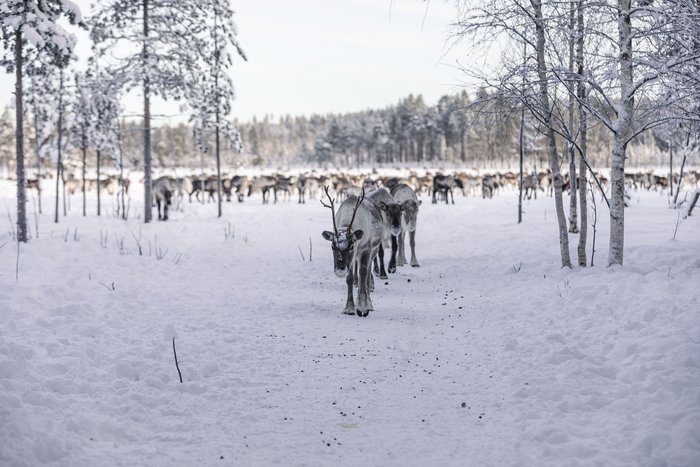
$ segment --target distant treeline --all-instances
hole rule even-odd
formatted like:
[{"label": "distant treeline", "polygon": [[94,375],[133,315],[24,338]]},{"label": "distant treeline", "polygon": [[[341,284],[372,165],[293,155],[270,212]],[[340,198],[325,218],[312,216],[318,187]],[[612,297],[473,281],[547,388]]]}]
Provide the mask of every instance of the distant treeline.
[{"label": "distant treeline", "polygon": [[[245,147],[240,153],[229,147],[223,147],[222,164],[229,172],[241,167],[278,168],[309,167],[332,168],[371,167],[442,167],[483,169],[515,167],[518,160],[518,135],[519,115],[483,91],[472,100],[466,92],[443,96],[436,105],[427,105],[422,97],[410,95],[391,107],[349,113],[275,118],[268,116],[247,122],[235,122]],[[153,126],[153,165],[156,170],[181,167],[211,171],[214,163],[211,155],[198,149],[188,124]],[[650,134],[641,134],[628,149],[631,155],[629,165],[639,167],[656,167],[666,164],[667,156]],[[138,170],[142,166],[143,150],[143,135],[140,121],[127,121],[122,124],[123,148],[127,168]],[[0,172],[12,173],[14,166],[14,126],[11,109],[7,108],[0,117]],[[589,130],[588,155],[592,167],[609,167],[610,139],[607,129],[592,126]],[[526,167],[542,168],[548,165],[545,147],[535,123],[530,123],[526,132]],[[26,131],[26,146],[28,150],[27,169],[37,166],[33,131]],[[77,167],[81,158],[75,150],[66,165]],[[94,154],[89,153],[88,164],[95,166]],[[42,166],[48,168],[54,164],[43,159]],[[562,140],[559,148],[566,148]]]}]

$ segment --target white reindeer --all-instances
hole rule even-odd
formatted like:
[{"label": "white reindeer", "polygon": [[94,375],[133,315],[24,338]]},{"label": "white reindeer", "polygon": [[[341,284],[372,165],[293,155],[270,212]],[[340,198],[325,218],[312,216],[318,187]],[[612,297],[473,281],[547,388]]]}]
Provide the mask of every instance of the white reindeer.
[{"label": "white reindeer", "polygon": [[158,219],[165,221],[169,219],[168,215],[169,207],[172,203],[172,196],[175,191],[174,186],[174,179],[168,176],[162,176],[153,181],[152,186],[152,191],[158,210]]},{"label": "white reindeer", "polygon": [[[380,209],[383,222],[383,229],[382,240],[379,247],[378,256],[374,260],[374,272],[378,274],[381,279],[387,279],[384,258],[385,251],[392,243],[392,236],[398,236],[401,232],[402,210],[402,206],[398,204],[386,188],[379,188],[369,193],[367,197]],[[392,253],[392,257],[395,258],[395,244]]]},{"label": "white reindeer", "polygon": [[[334,232],[326,231],[322,233],[323,238],[331,242],[334,262],[334,272],[339,277],[346,277],[347,291],[347,300],[343,313],[366,317],[373,308],[369,292],[373,289],[373,278],[371,272],[371,263],[378,251],[381,242],[383,225],[380,211],[372,202],[364,201],[364,190],[360,197],[351,196],[346,199],[335,213],[334,200],[330,196],[326,185],[325,192],[331,204],[321,203],[332,211]],[[353,298],[353,284],[356,274],[358,274],[358,299],[356,308]]]},{"label": "white reindeer", "polygon": [[[392,237],[392,256],[388,268],[390,273],[395,273],[397,264],[400,266],[406,265],[405,250],[405,233],[409,232],[409,240],[411,251],[411,258],[410,263],[412,267],[420,267],[415,254],[415,239],[418,210],[422,202],[418,200],[414,190],[405,184],[402,183],[395,186],[391,189],[391,194],[396,202],[402,206],[401,234]],[[398,258],[396,258],[396,247],[395,242],[398,242]]]}]

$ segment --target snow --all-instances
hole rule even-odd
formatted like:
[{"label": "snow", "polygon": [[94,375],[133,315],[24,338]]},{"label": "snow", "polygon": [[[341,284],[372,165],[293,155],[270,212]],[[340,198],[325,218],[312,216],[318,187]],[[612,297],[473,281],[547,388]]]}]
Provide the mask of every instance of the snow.
[{"label": "snow", "polygon": [[[525,202],[524,224],[516,225],[516,194],[507,191],[490,200],[457,197],[455,205],[432,205],[424,195],[418,218],[417,251],[421,268],[402,267],[385,282],[375,278],[374,311],[366,318],[342,315],[346,283],[334,276],[330,247],[319,235],[331,225],[330,213],[317,202],[261,205],[260,195],[225,205],[223,219],[215,219],[216,206],[184,203],[184,211],[171,210],[171,221],[143,225],[139,220],[142,189],[132,184],[131,220],[80,215],[80,196],[72,197],[72,211],[56,225],[51,211],[38,216],[39,237],[20,247],[18,281],[15,277],[17,250],[11,240],[0,248],[0,466],[338,465],[385,465],[689,466],[700,464],[700,215],[682,220],[675,240],[671,240],[677,214],[658,193],[635,193],[626,215],[625,266],[605,268],[605,255],[597,252],[595,268],[560,270],[555,214],[551,197]],[[599,201],[598,251],[606,251],[608,224]],[[12,183],[0,182],[0,196],[7,207],[14,204]],[[184,382],[180,384],[173,355],[173,337]],[[34,232],[34,209],[30,196],[29,221]],[[105,195],[109,213],[117,203]],[[44,206],[54,206],[50,196],[44,196]],[[5,230],[0,245],[10,238]]]}]

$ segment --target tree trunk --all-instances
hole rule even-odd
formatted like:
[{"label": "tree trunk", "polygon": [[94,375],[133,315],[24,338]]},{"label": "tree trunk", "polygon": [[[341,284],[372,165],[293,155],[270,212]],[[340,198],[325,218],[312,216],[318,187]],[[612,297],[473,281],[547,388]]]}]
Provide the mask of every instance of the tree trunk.
[{"label": "tree trunk", "polygon": [[545,60],[545,34],[541,0],[530,0],[535,12],[535,20],[537,39],[537,54],[540,101],[548,144],[549,157],[554,189],[555,206],[558,224],[561,261],[562,267],[571,267],[567,227],[562,198],[562,179],[558,161],[556,142],[553,126],[547,78],[547,70]]},{"label": "tree trunk", "polygon": [[39,214],[42,214],[42,182],[41,163],[39,133],[38,115],[35,94],[35,88],[33,80],[32,82],[31,90],[32,94],[32,104],[34,112],[35,151],[37,159],[37,187],[38,209]]},{"label": "tree trunk", "polygon": [[670,188],[668,197],[669,201],[669,205],[670,204],[673,193],[673,164],[674,146],[673,141],[671,138],[670,145],[669,170],[669,186]]},{"label": "tree trunk", "polygon": [[[577,198],[577,193],[576,160],[573,141],[567,140],[567,153],[569,161],[569,196],[570,200],[569,207],[569,233],[578,233]],[[575,3],[570,4],[569,28],[570,32],[569,39],[569,71],[573,74],[574,68],[575,23]],[[574,135],[573,128],[574,124],[574,100],[575,102],[574,90],[570,88],[567,108],[568,118],[568,131],[571,139]]]},{"label": "tree trunk", "polygon": [[148,57],[147,42],[149,33],[148,12],[148,0],[143,0],[143,31],[144,41],[142,53],[142,64],[144,68],[143,96],[144,100],[144,127],[143,131],[144,141],[144,222],[149,223],[152,219],[152,201],[151,156],[150,101],[150,82],[147,69]]},{"label": "tree trunk", "polygon": [[634,102],[632,85],[633,84],[631,24],[630,12],[631,6],[631,0],[618,0],[618,26],[620,50],[619,57],[620,101],[616,124],[616,130],[613,135],[611,169],[610,231],[608,265],[623,265],[625,190],[624,179],[626,151],[632,120]]},{"label": "tree trunk", "polygon": [[87,196],[85,188],[85,173],[87,170],[87,133],[86,135],[87,127],[87,122],[83,122],[82,135],[81,133],[80,144],[82,145],[83,159],[83,166],[81,175],[81,179],[83,196],[83,217],[87,216]]},{"label": "tree trunk", "polygon": [[96,152],[96,162],[97,184],[96,182],[97,188],[97,216],[101,216],[101,184],[100,180],[101,160],[101,151],[98,149]]},{"label": "tree trunk", "polygon": [[[61,68],[59,72],[60,78],[59,88],[58,111],[57,138],[58,145],[57,150],[57,167],[56,190],[55,215],[54,223],[58,223],[59,219],[59,194],[60,182],[63,181],[62,152],[62,137],[63,103],[63,69]],[[64,194],[64,212],[65,210],[65,192]]]},{"label": "tree trunk", "polygon": [[518,223],[522,223],[522,211],[523,189],[524,175],[523,177],[524,165],[524,123],[525,119],[524,116],[525,110],[524,105],[521,111],[519,134],[519,189],[518,212]]},{"label": "tree trunk", "polygon": [[214,51],[215,55],[214,78],[216,96],[215,127],[215,151],[217,171],[218,208],[218,213],[217,217],[222,217],[222,188],[221,169],[220,146],[220,105],[219,92],[218,77],[220,62],[220,52],[218,48],[218,33],[217,29],[218,19],[218,11],[215,7],[214,18]]},{"label": "tree trunk", "polygon": [[23,120],[23,92],[22,85],[23,73],[22,36],[20,27],[15,34],[15,76],[16,80],[15,87],[16,119],[16,167],[17,189],[17,242],[28,242],[26,218],[26,183],[24,161],[24,143]]},{"label": "tree trunk", "polygon": [[121,125],[117,117],[116,121],[117,127],[117,138],[119,154],[120,184],[120,192],[121,212],[121,216],[123,220],[127,220],[128,216],[126,209],[125,197],[126,187],[126,181],[124,175],[123,153],[122,140],[122,134]]},{"label": "tree trunk", "polygon": [[[523,174],[524,170],[524,137],[525,115],[525,108],[524,104],[521,104],[521,112],[519,126],[519,189],[518,212],[518,223],[522,223],[522,210],[523,190],[524,178]],[[523,48],[523,64],[524,66],[527,59],[527,44],[525,41]],[[525,72],[523,70],[523,92],[525,92],[526,80]]]},{"label": "tree trunk", "polygon": [[584,66],[584,29],[583,0],[579,0],[577,7],[577,23],[578,27],[577,50],[577,71],[579,78],[577,85],[577,89],[579,101],[579,130],[580,140],[579,145],[580,149],[579,168],[579,187],[578,185],[580,208],[580,230],[578,248],[578,265],[584,267],[587,265],[587,256],[586,249],[588,225],[587,184],[587,171],[585,162],[587,155],[587,114],[583,103],[586,98],[586,88],[583,80]]}]

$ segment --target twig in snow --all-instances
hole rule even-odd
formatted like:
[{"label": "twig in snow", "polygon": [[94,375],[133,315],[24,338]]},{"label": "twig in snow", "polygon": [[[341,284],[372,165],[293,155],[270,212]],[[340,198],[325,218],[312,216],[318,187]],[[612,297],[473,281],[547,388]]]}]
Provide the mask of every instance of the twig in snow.
[{"label": "twig in snow", "polygon": [[521,260],[517,267],[514,264],[513,267],[514,273],[519,273],[522,267],[522,262]]},{"label": "twig in snow", "polygon": [[299,245],[298,244],[298,249],[300,254],[302,258],[302,261],[305,261],[305,258],[301,249]]},{"label": "twig in snow", "polygon": [[125,237],[123,235],[121,236],[117,236],[119,235],[115,234],[115,238],[119,251],[121,255],[125,255],[128,253],[127,252],[124,246]]},{"label": "twig in snow", "polygon": [[183,383],[182,375],[180,370],[179,367],[179,363],[177,357],[175,345],[175,338],[172,339],[173,346],[173,350],[175,363],[176,367],[179,377],[180,382]]},{"label": "twig in snow", "polygon": [[589,179],[589,189],[591,193],[592,206],[593,216],[593,220],[592,224],[593,230],[592,240],[591,261],[590,266],[593,267],[594,265],[594,257],[596,249],[595,248],[596,243],[597,223],[597,207],[595,198],[595,194],[593,191],[592,183]]},{"label": "twig in snow", "polygon": [[115,291],[115,286],[114,282],[111,283],[111,287],[108,285],[100,281],[97,282],[108,290],[111,291]]},{"label": "twig in snow", "polygon": [[139,234],[137,239],[136,235],[132,232],[131,231],[132,236],[134,239],[137,245],[139,253],[140,256],[144,255],[143,254],[141,242],[141,228],[139,225]]},{"label": "twig in snow", "polygon": [[107,247],[108,233],[108,231],[103,234],[102,230],[100,228],[100,246],[104,249],[108,248]]},{"label": "twig in snow", "polygon": [[312,241],[310,236],[309,239],[309,262],[312,262]]},{"label": "twig in snow", "polygon": [[680,210],[677,214],[677,216],[673,229],[673,240],[675,240],[677,235],[678,229],[681,222],[681,215]]},{"label": "twig in snow", "polygon": [[226,228],[224,228],[225,241],[226,240],[235,238],[235,228],[236,227],[232,226],[231,222],[228,222],[228,224]]},{"label": "twig in snow", "polygon": [[155,237],[155,255],[157,260],[161,260],[167,255],[168,251],[168,249],[167,249],[163,251],[158,245],[157,238],[157,234]]}]

